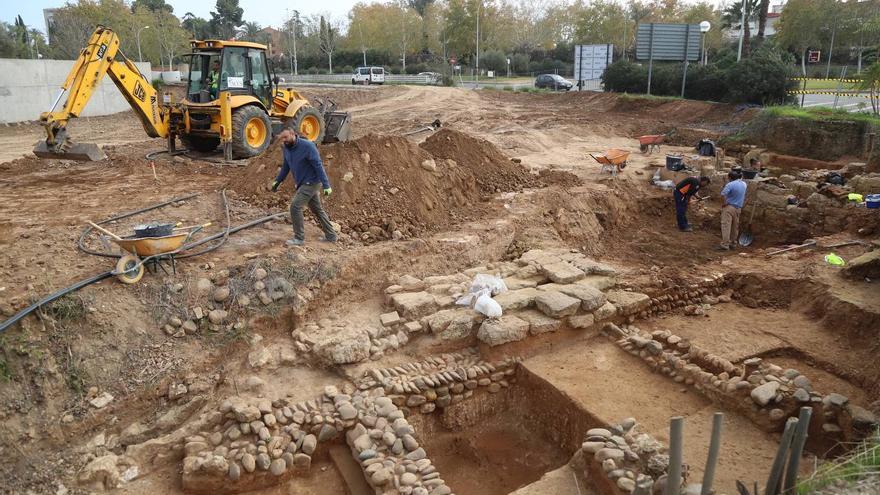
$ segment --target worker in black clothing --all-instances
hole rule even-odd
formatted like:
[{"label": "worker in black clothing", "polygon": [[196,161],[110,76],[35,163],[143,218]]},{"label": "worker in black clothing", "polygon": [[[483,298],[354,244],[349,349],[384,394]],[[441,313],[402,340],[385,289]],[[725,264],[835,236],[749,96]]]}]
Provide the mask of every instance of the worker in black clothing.
[{"label": "worker in black clothing", "polygon": [[[680,182],[676,185],[673,194],[675,202],[676,212],[676,217],[679,230],[686,232],[693,231],[688,223],[686,215],[688,205],[692,197],[696,195],[700,188],[707,186],[710,182],[709,177],[701,176],[703,177],[688,177]],[[699,195],[697,199],[703,199]]]}]

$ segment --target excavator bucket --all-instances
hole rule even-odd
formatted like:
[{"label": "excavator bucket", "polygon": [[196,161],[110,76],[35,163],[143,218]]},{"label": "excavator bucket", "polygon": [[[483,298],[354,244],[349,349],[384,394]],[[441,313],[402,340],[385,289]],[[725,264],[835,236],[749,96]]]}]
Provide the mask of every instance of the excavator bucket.
[{"label": "excavator bucket", "polygon": [[66,143],[63,150],[57,151],[49,147],[45,140],[40,140],[35,146],[33,152],[37,157],[42,158],[83,161],[97,161],[105,159],[106,155],[97,144],[91,143]]},{"label": "excavator bucket", "polygon": [[351,117],[349,113],[343,112],[332,111],[324,113],[325,129],[323,143],[331,143],[347,141],[351,135]]}]

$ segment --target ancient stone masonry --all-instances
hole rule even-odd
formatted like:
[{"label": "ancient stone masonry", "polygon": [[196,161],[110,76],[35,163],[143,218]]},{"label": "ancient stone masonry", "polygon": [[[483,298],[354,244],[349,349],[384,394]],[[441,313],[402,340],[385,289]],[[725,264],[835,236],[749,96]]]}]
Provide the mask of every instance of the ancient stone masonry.
[{"label": "ancient stone masonry", "polygon": [[[165,319],[163,329],[166,334],[177,338],[195,334],[203,330],[214,332],[225,330],[242,330],[245,326],[240,310],[257,306],[257,301],[263,306],[269,306],[275,303],[288,303],[301,311],[313,296],[309,287],[295,287],[282,273],[276,271],[270,272],[260,266],[243,273],[232,273],[228,270],[219,270],[197,280],[189,293],[196,303],[190,307],[178,308]],[[184,284],[178,283],[168,287],[170,292],[176,294],[186,294]],[[319,281],[314,281],[310,288],[320,288]]]},{"label": "ancient stone masonry", "polygon": [[416,411],[428,414],[464,400],[479,392],[496,393],[514,383],[516,360],[511,358],[493,364],[479,359],[476,348],[461,353],[446,354],[392,368],[368,370],[356,387],[347,383],[341,392],[336,386],[326,386],[323,394],[312,400],[296,403],[286,400],[227,398],[209,421],[210,429],[186,438],[184,448],[183,483],[186,490],[195,493],[236,493],[273,485],[309,471],[313,456],[320,454],[321,445],[343,437],[363,469],[366,480],[375,488],[377,494],[447,495],[451,492],[419,443],[417,433],[405,418]]},{"label": "ancient stone masonry", "polygon": [[658,331],[648,334],[631,325],[621,327],[608,323],[603,330],[606,334],[615,339],[620,347],[647,363],[652,369],[696,390],[710,399],[740,412],[765,429],[772,431],[781,431],[788,417],[797,417],[800,406],[812,406],[814,411],[810,432],[813,441],[823,444],[857,440],[870,433],[877,420],[870,412],[858,406],[850,404],[847,398],[837,393],[823,394],[813,389],[809,378],[793,369],[783,369],[758,358],[747,359],[742,364],[736,364],[711,353],[668,331]]},{"label": "ancient stone masonry", "polygon": [[[602,292],[614,286],[615,270],[610,266],[591,260],[579,252],[565,249],[527,251],[517,261],[493,263],[450,275],[425,277],[424,281],[407,274],[385,290],[386,302],[394,311],[379,316],[383,330],[377,332],[372,344],[379,352],[409,339],[412,333],[424,331],[438,340],[455,341],[474,337],[491,346],[522,340],[528,336],[554,331],[566,325],[575,328],[586,328],[620,314],[626,315],[637,313],[647,306],[649,299],[647,295],[625,291],[615,291],[612,297]],[[489,274],[502,278],[508,290],[493,295],[494,299],[501,307],[504,314],[498,319],[487,319],[470,307],[456,305],[456,301],[470,291],[473,277],[479,274]],[[622,312],[610,301],[614,297],[622,307]]]},{"label": "ancient stone masonry", "polygon": [[[443,341],[471,344],[474,338],[491,346],[522,340],[529,336],[555,331],[564,327],[583,329],[618,316],[634,316],[645,311],[651,301],[647,295],[623,290],[609,291],[615,284],[613,268],[590,259],[578,252],[565,249],[528,251],[516,261],[492,263],[450,275],[430,276],[420,279],[406,274],[384,290],[390,311],[379,315],[375,324],[357,328],[344,321],[310,323],[293,333],[298,352],[314,352],[319,358],[333,365],[358,363],[369,359],[377,360],[409,343],[411,339],[422,336]],[[469,306],[457,305],[456,301],[471,290],[472,281],[478,273],[501,277],[508,290],[493,295],[494,300],[502,307],[503,315],[496,319],[488,319]]]},{"label": "ancient stone masonry", "polygon": [[480,359],[477,349],[472,348],[462,353],[450,354],[434,357],[430,357],[423,361],[396,367],[370,370],[360,382],[359,389],[367,389],[381,387],[394,404],[408,411],[418,411],[425,414],[441,409],[471,397],[476,391],[485,390],[489,393],[496,393],[516,382],[514,376],[516,360],[509,358],[497,363],[489,363]]},{"label": "ancient stone masonry", "polygon": [[608,494],[625,494],[634,492],[638,486],[645,493],[657,493],[658,488],[665,487],[669,462],[669,457],[663,444],[644,432],[634,418],[629,418],[607,428],[594,428],[587,431],[581,448],[586,461],[586,469],[585,478],[595,481],[597,492]]}]

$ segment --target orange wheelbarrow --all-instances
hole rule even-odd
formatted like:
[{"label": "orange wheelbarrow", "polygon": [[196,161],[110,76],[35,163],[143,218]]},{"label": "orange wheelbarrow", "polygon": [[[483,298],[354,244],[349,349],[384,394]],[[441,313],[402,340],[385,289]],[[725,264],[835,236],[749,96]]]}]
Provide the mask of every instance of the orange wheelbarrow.
[{"label": "orange wheelbarrow", "polygon": [[640,151],[644,154],[650,154],[655,148],[658,152],[665,138],[664,133],[659,135],[647,135],[639,137],[639,147]]},{"label": "orange wheelbarrow", "polygon": [[162,268],[160,262],[166,260],[171,262],[172,272],[176,273],[174,255],[180,252],[190,238],[202,229],[211,225],[210,223],[195,226],[174,228],[169,235],[150,237],[121,237],[99,226],[92,222],[88,222],[92,227],[105,234],[126,253],[119,259],[113,272],[120,281],[127,284],[137,283],[143,277],[145,265],[149,263]]},{"label": "orange wheelbarrow", "polygon": [[625,168],[630,152],[628,151],[617,149],[609,149],[602,154],[597,156],[590,154],[592,158],[601,164],[600,173],[607,171],[616,176],[617,172]]}]

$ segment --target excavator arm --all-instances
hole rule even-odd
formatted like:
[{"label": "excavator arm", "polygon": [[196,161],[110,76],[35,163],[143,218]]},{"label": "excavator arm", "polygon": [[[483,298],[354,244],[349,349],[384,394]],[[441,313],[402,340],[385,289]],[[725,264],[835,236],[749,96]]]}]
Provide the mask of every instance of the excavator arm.
[{"label": "excavator arm", "polygon": [[[98,87],[105,74],[110,77],[140,119],[147,134],[151,137],[167,137],[170,130],[170,108],[159,105],[157,91],[130,60],[119,50],[119,38],[113,31],[102,26],[98,26],[77,59],[50,111],[40,114],[40,122],[46,128],[47,139],[38,143],[33,152],[39,157],[81,160],[99,160],[106,157],[96,144],[73,144],[67,134],[67,125],[71,119],[79,116]],[[56,109],[66,94],[66,99],[60,109]]]}]

